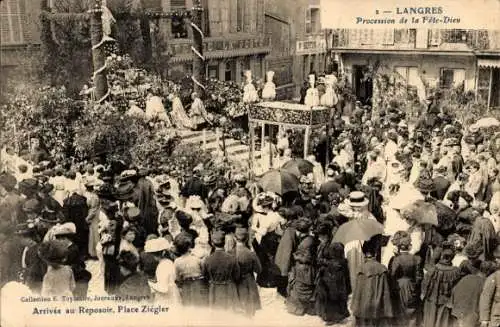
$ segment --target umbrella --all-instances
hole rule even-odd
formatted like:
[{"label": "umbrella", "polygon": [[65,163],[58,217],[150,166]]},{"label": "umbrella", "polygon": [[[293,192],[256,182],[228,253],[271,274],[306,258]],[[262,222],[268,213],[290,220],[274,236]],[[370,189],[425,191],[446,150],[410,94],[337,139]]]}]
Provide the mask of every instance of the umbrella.
[{"label": "umbrella", "polygon": [[314,165],[310,162],[308,160],[302,159],[293,159],[283,164],[282,168],[299,177],[303,175],[306,175],[313,172]]},{"label": "umbrella", "polygon": [[486,128],[494,126],[500,126],[500,120],[499,122],[496,118],[490,117],[486,117],[488,118],[483,118],[479,120],[474,124],[472,125],[478,128]]},{"label": "umbrella", "polygon": [[273,192],[277,194],[282,195],[289,192],[297,192],[299,189],[299,180],[297,176],[285,170],[272,170],[265,173],[260,179],[259,183],[265,192]]},{"label": "umbrella", "polygon": [[382,224],[375,220],[371,219],[356,219],[345,223],[341,225],[335,234],[334,238],[334,242],[339,242],[345,245],[346,244],[352,241],[366,241],[370,239],[374,236],[379,234],[383,234],[384,228]]},{"label": "umbrella", "polygon": [[434,204],[426,202],[423,200],[418,200],[408,205],[407,205],[401,209],[401,216],[407,219],[414,220],[418,224],[430,224],[438,227],[438,221],[437,210]]}]

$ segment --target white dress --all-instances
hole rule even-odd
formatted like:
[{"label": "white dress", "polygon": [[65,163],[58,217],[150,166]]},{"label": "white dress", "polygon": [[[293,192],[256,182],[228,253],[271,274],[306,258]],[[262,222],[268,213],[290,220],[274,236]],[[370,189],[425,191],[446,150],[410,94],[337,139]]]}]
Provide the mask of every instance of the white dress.
[{"label": "white dress", "polygon": [[184,128],[191,129],[195,127],[195,126],[188,116],[185,110],[179,97],[178,98],[177,96],[173,98],[172,103],[172,110],[170,113],[172,120],[173,124],[178,128]]},{"label": "white dress", "polygon": [[176,275],[174,263],[168,259],[162,259],[159,263],[156,270],[156,282],[149,282],[151,289],[154,293],[156,303],[171,307],[179,305],[180,301],[180,294],[177,286],[175,282]]},{"label": "white dress", "polygon": [[338,100],[337,96],[331,85],[327,85],[325,91],[325,93],[321,96],[320,100],[320,104],[323,106],[332,107],[337,104]]},{"label": "white dress", "polygon": [[312,107],[319,106],[320,103],[319,94],[318,90],[315,88],[309,88],[306,93],[306,96],[304,102],[305,105],[308,106]]},{"label": "white dress", "polygon": [[251,81],[247,81],[245,86],[244,87],[243,102],[248,103],[253,103],[258,101],[258,95],[257,91],[255,87]]},{"label": "white dress", "polygon": [[274,100],[276,97],[276,88],[275,83],[271,82],[266,82],[262,91],[262,98],[266,100]]}]

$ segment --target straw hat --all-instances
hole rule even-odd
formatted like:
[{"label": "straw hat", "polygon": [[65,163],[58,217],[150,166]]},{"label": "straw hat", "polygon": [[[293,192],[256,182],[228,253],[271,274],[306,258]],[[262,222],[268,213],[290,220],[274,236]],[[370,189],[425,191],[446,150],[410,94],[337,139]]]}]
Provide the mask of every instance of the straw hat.
[{"label": "straw hat", "polygon": [[167,250],[171,248],[172,244],[167,240],[162,237],[160,238],[153,239],[146,241],[145,245],[144,250],[147,253],[153,253]]},{"label": "straw hat", "polygon": [[364,193],[360,191],[354,191],[349,194],[349,198],[346,201],[347,204],[352,207],[360,207],[367,206],[369,202]]}]

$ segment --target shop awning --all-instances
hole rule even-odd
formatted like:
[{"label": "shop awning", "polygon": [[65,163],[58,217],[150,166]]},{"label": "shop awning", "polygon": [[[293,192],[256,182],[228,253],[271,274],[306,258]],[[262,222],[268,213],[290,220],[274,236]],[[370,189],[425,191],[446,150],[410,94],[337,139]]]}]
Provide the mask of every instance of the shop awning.
[{"label": "shop awning", "polygon": [[494,68],[500,68],[500,58],[494,59],[485,59],[479,58],[478,61],[478,65],[479,67]]},{"label": "shop awning", "polygon": [[[205,52],[204,54],[207,59],[216,59],[236,57],[242,57],[246,56],[262,54],[266,54],[271,51],[271,47],[263,47],[261,48],[250,48],[238,49],[224,50]],[[170,62],[173,63],[187,62],[192,60],[194,58],[193,54],[180,54],[170,58]]]}]

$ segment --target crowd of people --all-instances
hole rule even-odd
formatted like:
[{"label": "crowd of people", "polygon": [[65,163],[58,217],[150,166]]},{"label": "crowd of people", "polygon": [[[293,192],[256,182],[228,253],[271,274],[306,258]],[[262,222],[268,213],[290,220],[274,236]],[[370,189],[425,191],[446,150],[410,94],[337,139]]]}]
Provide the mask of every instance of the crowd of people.
[{"label": "crowd of people", "polygon": [[[299,191],[280,194],[269,192],[243,174],[233,173],[223,178],[210,174],[203,162],[193,169],[191,176],[177,176],[171,166],[152,171],[141,167],[117,165],[59,163],[52,160],[34,162],[32,168],[24,164],[0,175],[0,280],[2,285],[12,281],[23,282],[34,293],[43,296],[86,296],[92,275],[85,267],[89,260],[98,260],[106,294],[140,298],[169,306],[205,307],[233,311],[251,317],[263,306],[260,296],[263,289],[276,289],[276,294],[285,301],[287,311],[294,315],[318,315],[327,325],[340,324],[352,315],[356,326],[498,326],[500,305],[500,242],[497,234],[500,230],[500,153],[496,151],[496,138],[486,136],[481,128],[465,128],[448,113],[440,112],[438,99],[429,99],[429,110],[413,128],[409,128],[404,112],[393,106],[377,113],[359,103],[347,121],[339,113],[333,117],[330,131],[325,130],[315,143],[314,154],[307,158],[313,168],[300,177]],[[283,166],[291,159],[286,131],[276,143],[278,162]],[[344,235],[342,231],[353,222],[359,227]],[[364,226],[381,226],[381,232],[374,234]]]}]

